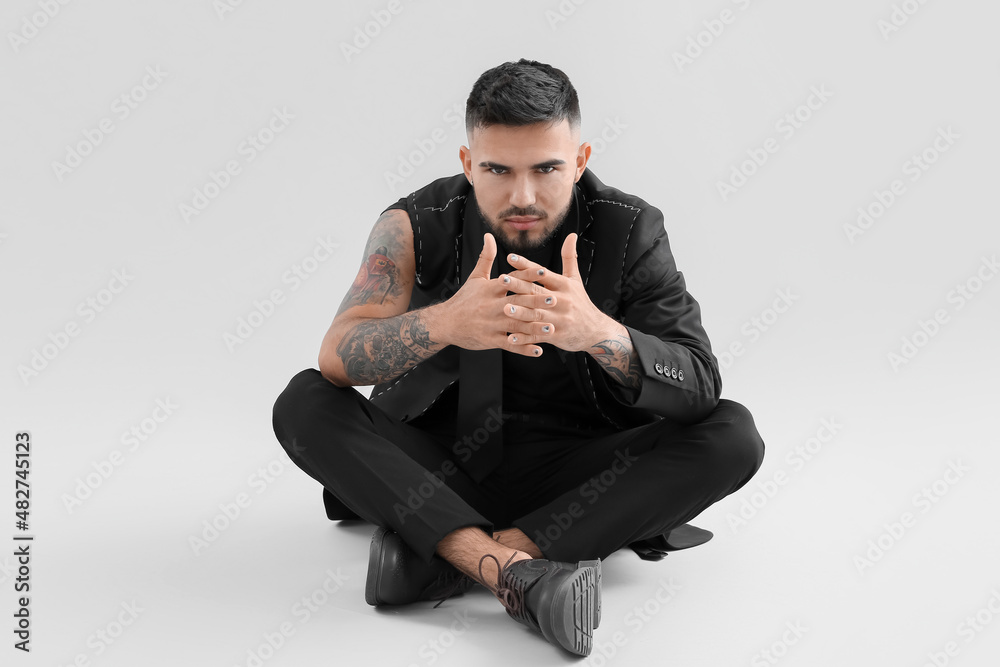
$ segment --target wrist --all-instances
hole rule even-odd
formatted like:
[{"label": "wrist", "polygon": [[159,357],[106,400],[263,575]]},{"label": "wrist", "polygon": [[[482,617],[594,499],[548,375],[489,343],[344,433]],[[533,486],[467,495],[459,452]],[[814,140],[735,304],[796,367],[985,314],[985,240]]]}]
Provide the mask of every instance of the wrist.
[{"label": "wrist", "polygon": [[604,341],[614,339],[619,336],[630,337],[626,328],[618,321],[604,314],[603,320],[595,331],[594,344]]},{"label": "wrist", "polygon": [[454,343],[452,335],[454,331],[450,325],[451,319],[451,309],[448,305],[448,301],[444,301],[425,307],[422,311],[426,326],[431,340],[439,343],[443,346],[451,345]]}]

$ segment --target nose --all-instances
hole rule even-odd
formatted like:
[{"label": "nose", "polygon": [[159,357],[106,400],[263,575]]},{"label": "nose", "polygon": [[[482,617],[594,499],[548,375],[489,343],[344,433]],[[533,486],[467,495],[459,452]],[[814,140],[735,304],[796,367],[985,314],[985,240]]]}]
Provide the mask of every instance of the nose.
[{"label": "nose", "polygon": [[535,189],[528,175],[521,175],[515,180],[513,192],[511,194],[511,204],[519,208],[527,208],[535,204]]}]

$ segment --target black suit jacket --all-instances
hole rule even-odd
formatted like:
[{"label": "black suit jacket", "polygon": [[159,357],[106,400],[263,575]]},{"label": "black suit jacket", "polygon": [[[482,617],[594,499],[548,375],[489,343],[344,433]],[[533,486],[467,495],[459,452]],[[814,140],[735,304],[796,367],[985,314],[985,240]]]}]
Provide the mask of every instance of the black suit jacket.
[{"label": "black suit jacket", "polygon": [[[564,224],[578,234],[577,254],[581,278],[593,303],[628,329],[642,370],[642,386],[638,392],[619,386],[587,352],[561,352],[579,389],[596,413],[622,430],[664,418],[681,423],[698,422],[716,407],[722,388],[717,361],[701,322],[699,305],[687,291],[682,273],[677,270],[659,210],[639,198],[605,185],[587,168],[575,186],[573,208]],[[408,311],[445,301],[458,290],[477,262],[487,229],[477,209],[473,188],[463,174],[436,180],[389,207],[407,210],[413,230],[416,278]],[[375,385],[369,400],[398,420],[410,421],[427,410],[447,387],[459,379],[458,348],[450,345],[393,380]]]}]

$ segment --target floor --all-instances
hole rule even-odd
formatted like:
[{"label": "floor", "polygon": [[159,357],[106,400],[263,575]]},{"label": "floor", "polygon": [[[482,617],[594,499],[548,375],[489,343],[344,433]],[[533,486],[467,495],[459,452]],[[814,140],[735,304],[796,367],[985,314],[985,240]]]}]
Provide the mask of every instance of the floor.
[{"label": "floor", "polygon": [[[1000,651],[1000,442],[997,435],[1000,304],[996,194],[1000,107],[995,3],[839,2],[598,3],[514,0],[499,6],[454,0],[273,3],[193,0],[64,4],[18,0],[0,10],[10,52],[0,59],[5,95],[0,115],[0,308],[4,323],[0,359],[1,508],[10,522],[0,538],[0,614],[30,630],[30,654],[22,655],[8,630],[2,663],[77,666],[564,665],[995,667]],[[326,520],[319,485],[289,462],[271,430],[271,406],[292,375],[315,364],[320,341],[358,268],[368,231],[383,208],[434,178],[457,173],[464,103],[475,77],[494,64],[524,56],[563,67],[580,93],[593,170],[604,182],[639,195],[663,211],[673,251],[723,367],[723,396],[748,406],[768,448],[762,468],[748,485],[692,521],[716,534],[708,544],[651,563],[620,551],[604,562],[603,618],[591,657],[574,659],[517,623],[483,590],[434,605],[374,610],[363,599],[371,525]],[[29,482],[28,506],[16,506],[15,483]],[[21,432],[30,435],[30,458],[15,458]]]}]

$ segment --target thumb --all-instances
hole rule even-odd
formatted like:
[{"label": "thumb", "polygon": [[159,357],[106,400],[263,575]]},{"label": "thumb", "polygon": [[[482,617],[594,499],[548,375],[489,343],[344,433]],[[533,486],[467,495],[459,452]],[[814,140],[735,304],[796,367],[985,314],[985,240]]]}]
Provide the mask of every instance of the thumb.
[{"label": "thumb", "polygon": [[484,240],[483,249],[480,254],[477,263],[470,274],[470,277],[479,277],[490,281],[493,264],[497,253],[497,248],[495,240],[492,234],[487,232],[484,236]]},{"label": "thumb", "polygon": [[575,233],[570,233],[565,239],[561,250],[562,262],[562,275],[566,277],[578,278],[580,274],[578,268],[576,246],[578,235]]}]

